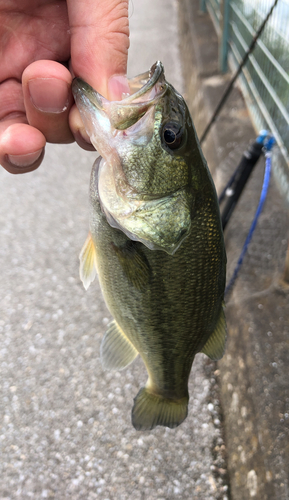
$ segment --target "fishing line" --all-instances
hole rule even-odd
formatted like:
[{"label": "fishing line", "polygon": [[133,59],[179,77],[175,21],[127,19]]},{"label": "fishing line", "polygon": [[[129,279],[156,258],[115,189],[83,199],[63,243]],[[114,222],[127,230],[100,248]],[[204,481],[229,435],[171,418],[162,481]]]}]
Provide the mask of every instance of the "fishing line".
[{"label": "fishing line", "polygon": [[271,159],[272,155],[271,150],[274,144],[275,144],[275,140],[273,136],[270,136],[264,147],[266,163],[265,164],[265,169],[262,189],[258,206],[252,223],[247,236],[246,240],[244,244],[236,266],[232,276],[225,290],[225,296],[229,293],[232,288],[234,284],[240,269],[243,262],[244,257],[246,253],[254,232],[265,201],[267,196],[269,186],[271,173]]},{"label": "fishing line", "polygon": [[235,82],[240,74],[250,55],[254,49],[256,44],[266,25],[274,9],[277,4],[278,0],[275,0],[268,13],[266,17],[253,38],[251,43],[240,64],[239,65],[235,74],[232,78],[224,94],[216,108],[211,119],[203,133],[200,139],[201,144],[205,139],[208,133],[220,112],[228,97],[232,89]]}]

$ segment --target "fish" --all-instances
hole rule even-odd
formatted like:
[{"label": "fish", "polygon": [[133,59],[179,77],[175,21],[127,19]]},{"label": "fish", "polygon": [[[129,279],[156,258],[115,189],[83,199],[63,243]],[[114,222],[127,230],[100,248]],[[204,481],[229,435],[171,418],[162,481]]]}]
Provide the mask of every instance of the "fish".
[{"label": "fish", "polygon": [[101,360],[104,370],[123,370],[140,354],[148,373],[148,380],[135,397],[132,412],[132,424],[136,430],[153,430],[157,425],[175,428],[187,418],[189,397],[188,381],[195,354],[202,352],[215,361],[224,355],[226,339],[226,322],[224,312],[224,293],[226,274],[226,255],[217,197],[213,181],[201,149],[189,110],[182,96],[166,80],[162,63],[158,60],[149,71],[128,80],[130,92],[119,101],[108,101],[80,78],[73,79],[73,95],[90,140],[100,154],[93,165],[90,183],[90,231],[80,254],[80,276],[86,290],[97,274],[106,304],[114,319],[109,324],[101,342]]}]

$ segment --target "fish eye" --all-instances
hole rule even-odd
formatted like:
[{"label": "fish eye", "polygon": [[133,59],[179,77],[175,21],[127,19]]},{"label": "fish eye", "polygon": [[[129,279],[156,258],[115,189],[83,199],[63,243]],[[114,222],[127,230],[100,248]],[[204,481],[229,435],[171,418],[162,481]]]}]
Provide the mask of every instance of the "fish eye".
[{"label": "fish eye", "polygon": [[172,123],[167,123],[164,127],[162,133],[163,139],[165,143],[169,148],[173,150],[179,148],[182,142],[183,135],[183,131],[181,126],[177,123],[170,122]]}]

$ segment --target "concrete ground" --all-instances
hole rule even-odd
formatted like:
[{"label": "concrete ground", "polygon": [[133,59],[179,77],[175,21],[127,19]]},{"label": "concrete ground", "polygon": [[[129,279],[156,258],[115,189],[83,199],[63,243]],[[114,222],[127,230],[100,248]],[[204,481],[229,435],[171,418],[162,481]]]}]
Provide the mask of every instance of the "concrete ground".
[{"label": "concrete ground", "polygon": [[[235,500],[289,500],[289,382],[288,371],[289,349],[289,284],[283,282],[286,249],[288,244],[289,230],[288,206],[281,194],[280,185],[282,181],[273,156],[273,174],[266,202],[233,291],[226,299],[226,314],[229,334],[225,356],[218,364],[218,370],[223,414],[231,497]],[[209,15],[199,13],[199,0],[184,0],[181,11],[182,55],[187,96],[198,132],[202,133],[229,81],[231,75],[220,75],[218,68],[218,41]],[[204,144],[204,152],[214,170],[214,176],[219,190],[227,182],[250,141],[254,140],[258,132],[254,130],[247,110],[239,90],[235,88]],[[231,277],[247,235],[259,201],[264,171],[264,159],[260,159],[225,231],[225,238],[228,260],[228,278]]]},{"label": "concrete ground", "polygon": [[[29,499],[84,500],[175,499],[228,500],[229,494],[216,367],[203,355],[197,355],[190,378],[190,402],[188,419],[177,429],[158,428],[151,432],[136,432],[132,426],[130,414],[134,396],[146,380],[146,372],[140,359],[123,372],[104,372],[100,365],[99,346],[109,318],[97,281],[86,293],[78,277],[78,255],[88,231],[88,185],[94,154],[85,152],[76,146],[47,146],[45,161],[38,171],[17,177],[0,170],[0,249],[1,269],[0,292],[0,500]],[[145,71],[159,58],[164,62],[168,79],[179,89],[183,90],[178,42],[177,4],[176,0],[134,0],[131,4],[131,43],[129,67],[130,76]]]}]

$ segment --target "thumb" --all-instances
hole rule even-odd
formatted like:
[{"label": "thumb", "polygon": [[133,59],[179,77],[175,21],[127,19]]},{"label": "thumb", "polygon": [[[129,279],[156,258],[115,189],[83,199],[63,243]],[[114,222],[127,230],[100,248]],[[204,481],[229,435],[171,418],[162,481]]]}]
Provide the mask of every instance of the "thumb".
[{"label": "thumb", "polygon": [[71,38],[71,63],[74,74],[82,78],[106,98],[117,99],[121,98],[122,92],[129,92],[125,76],[127,69],[127,62],[129,43],[128,4],[128,0],[67,0]]}]

